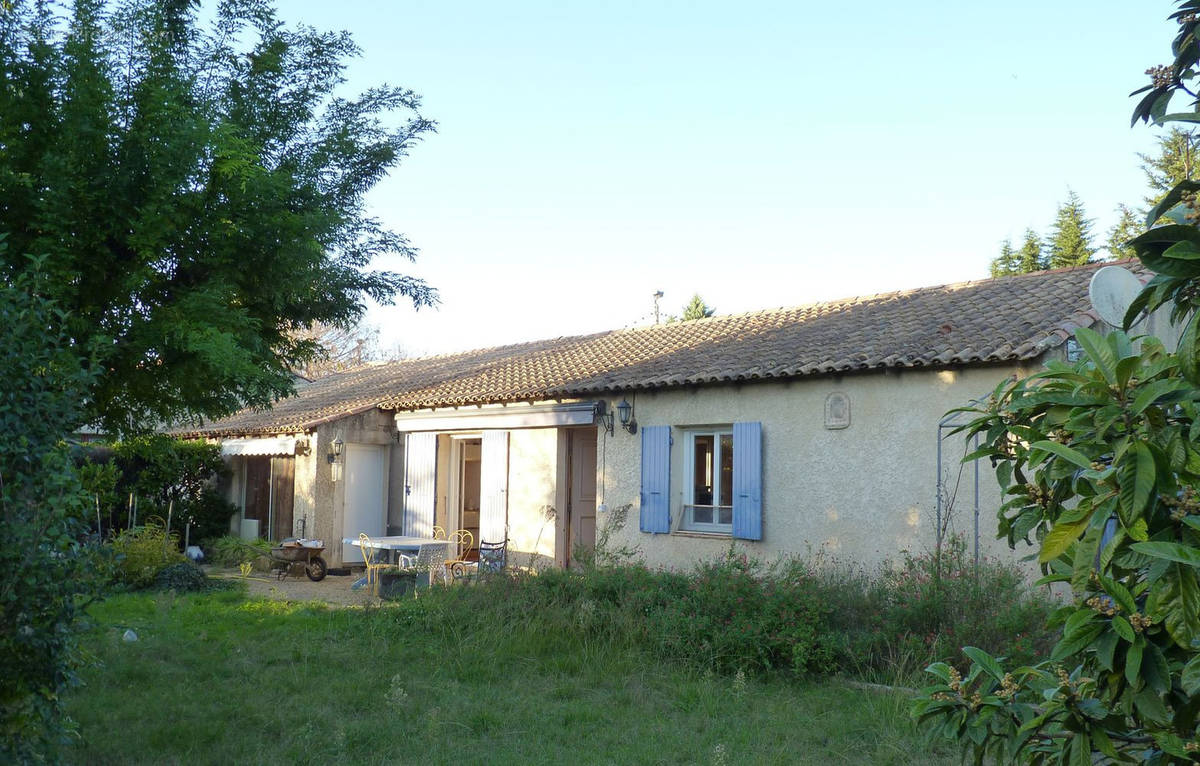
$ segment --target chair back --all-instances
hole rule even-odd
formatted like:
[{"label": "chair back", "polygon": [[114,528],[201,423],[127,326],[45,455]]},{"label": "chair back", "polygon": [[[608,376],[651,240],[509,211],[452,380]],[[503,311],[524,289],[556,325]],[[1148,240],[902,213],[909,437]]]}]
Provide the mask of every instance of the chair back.
[{"label": "chair back", "polygon": [[479,566],[480,572],[498,573],[504,569],[506,564],[506,552],[507,540],[500,542],[481,541],[479,545]]},{"label": "chair back", "polygon": [[474,536],[469,530],[463,529],[458,529],[450,536],[451,546],[449,553],[448,560],[453,560],[460,561],[467,560],[468,554],[474,547]]},{"label": "chair back", "polygon": [[451,543],[447,542],[437,542],[435,543],[425,543],[419,546],[414,565],[419,570],[427,569],[431,570],[440,569],[447,559]]},{"label": "chair back", "polygon": [[432,529],[432,535],[433,539],[438,539],[443,540],[447,539],[447,534],[445,529],[441,526],[435,525]]},{"label": "chair back", "polygon": [[370,537],[365,533],[360,533],[359,537],[360,545],[365,566],[369,569],[376,565],[375,557],[378,555],[376,549],[372,547]]}]

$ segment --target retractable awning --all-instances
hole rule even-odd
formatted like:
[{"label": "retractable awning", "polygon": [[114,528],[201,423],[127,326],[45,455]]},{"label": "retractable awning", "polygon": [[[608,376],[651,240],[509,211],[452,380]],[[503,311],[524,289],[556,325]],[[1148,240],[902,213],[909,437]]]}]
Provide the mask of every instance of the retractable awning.
[{"label": "retractable awning", "polygon": [[280,455],[295,455],[297,436],[278,436],[276,437],[228,439],[221,442],[221,449],[222,455],[229,456],[238,455],[257,456]]}]

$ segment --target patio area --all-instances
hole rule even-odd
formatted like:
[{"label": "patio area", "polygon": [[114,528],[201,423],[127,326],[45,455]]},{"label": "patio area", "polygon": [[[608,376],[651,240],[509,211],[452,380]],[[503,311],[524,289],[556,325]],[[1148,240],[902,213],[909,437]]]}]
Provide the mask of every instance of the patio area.
[{"label": "patio area", "polygon": [[206,574],[211,578],[246,582],[248,595],[252,597],[262,597],[274,600],[295,602],[320,601],[338,607],[371,605],[380,603],[380,599],[374,596],[365,588],[353,590],[351,585],[363,576],[360,569],[346,575],[329,574],[319,582],[313,582],[304,575],[286,577],[278,580],[273,573],[254,572],[244,578],[237,569],[214,567],[205,567]]}]

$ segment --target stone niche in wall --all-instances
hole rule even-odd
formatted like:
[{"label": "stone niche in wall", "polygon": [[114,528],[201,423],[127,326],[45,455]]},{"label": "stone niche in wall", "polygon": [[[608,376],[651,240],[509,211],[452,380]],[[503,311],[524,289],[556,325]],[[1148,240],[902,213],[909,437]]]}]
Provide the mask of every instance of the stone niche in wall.
[{"label": "stone niche in wall", "polygon": [[851,424],[850,401],[848,395],[843,392],[832,392],[826,397],[824,411],[824,425],[826,429],[833,430],[845,429]]}]

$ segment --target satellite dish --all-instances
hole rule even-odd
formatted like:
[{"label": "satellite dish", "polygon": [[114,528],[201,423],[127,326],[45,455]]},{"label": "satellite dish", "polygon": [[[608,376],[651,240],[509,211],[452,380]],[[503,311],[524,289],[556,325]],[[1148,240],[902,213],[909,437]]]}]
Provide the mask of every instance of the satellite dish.
[{"label": "satellite dish", "polygon": [[1122,327],[1125,315],[1134,298],[1142,291],[1143,284],[1133,273],[1120,266],[1107,266],[1098,270],[1092,277],[1089,287],[1089,298],[1099,317],[1108,324],[1115,327]]}]

